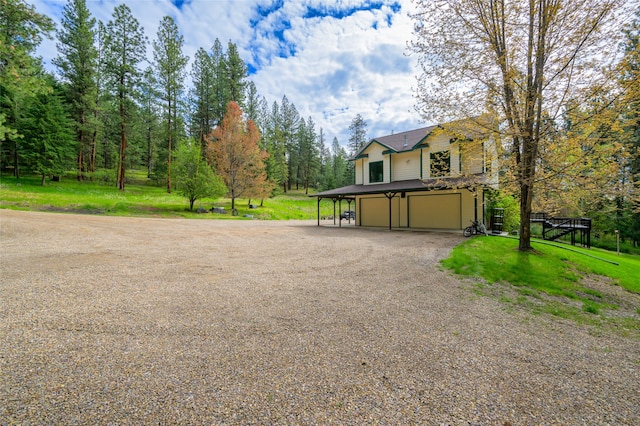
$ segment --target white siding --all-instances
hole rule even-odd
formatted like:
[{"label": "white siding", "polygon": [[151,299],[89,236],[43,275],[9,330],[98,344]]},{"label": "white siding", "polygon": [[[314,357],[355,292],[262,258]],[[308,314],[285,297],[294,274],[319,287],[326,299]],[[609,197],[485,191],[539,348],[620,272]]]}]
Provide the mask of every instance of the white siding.
[{"label": "white siding", "polygon": [[391,154],[392,174],[392,181],[398,181],[416,179],[420,179],[420,155],[419,151],[406,152],[408,153]]},{"label": "white siding", "polygon": [[363,184],[364,182],[364,177],[363,173],[364,167],[363,168],[364,159],[359,159],[354,161],[355,165],[355,183],[358,184]]}]

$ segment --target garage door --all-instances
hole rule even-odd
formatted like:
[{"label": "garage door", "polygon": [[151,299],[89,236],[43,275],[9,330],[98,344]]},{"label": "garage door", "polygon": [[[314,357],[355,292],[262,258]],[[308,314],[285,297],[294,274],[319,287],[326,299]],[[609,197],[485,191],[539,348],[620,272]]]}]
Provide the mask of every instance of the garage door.
[{"label": "garage door", "polygon": [[382,198],[364,198],[360,199],[360,208],[359,212],[360,216],[360,226],[377,227],[389,227],[389,206],[387,197]]},{"label": "garage door", "polygon": [[431,195],[409,196],[409,226],[413,228],[455,229],[462,229],[461,216],[461,194],[442,194],[440,195]]}]

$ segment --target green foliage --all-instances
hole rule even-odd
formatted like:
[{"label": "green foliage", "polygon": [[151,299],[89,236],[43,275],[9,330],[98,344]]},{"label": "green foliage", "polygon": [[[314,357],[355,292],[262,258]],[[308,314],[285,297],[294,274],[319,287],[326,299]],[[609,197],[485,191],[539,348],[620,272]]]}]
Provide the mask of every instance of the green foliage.
[{"label": "green foliage", "polygon": [[57,46],[60,55],[53,61],[58,67],[65,82],[78,144],[78,174],[80,178],[85,170],[92,172],[95,168],[95,140],[92,136],[97,129],[97,121],[95,117],[97,112],[97,92],[98,52],[95,46],[95,21],[87,8],[85,0],[72,0],[64,7],[61,25],[61,29],[57,33],[59,42]]},{"label": "green foliage", "polygon": [[226,188],[221,178],[213,173],[213,171],[203,158],[199,144],[193,140],[183,142],[176,151],[175,168],[176,185],[181,194],[185,196],[189,200],[190,210],[193,210],[194,202],[199,199],[206,198],[217,198],[225,194]]},{"label": "green foliage", "polygon": [[503,231],[510,232],[513,230],[518,230],[520,222],[520,208],[518,200],[513,197],[513,196],[496,191],[490,191],[488,195],[488,202],[487,206],[488,212],[490,215],[494,208],[500,208],[504,209],[503,227]]},{"label": "green foliage", "polygon": [[349,136],[348,146],[350,150],[350,154],[353,155],[358,151],[366,144],[367,140],[367,124],[363,117],[359,113],[353,119],[349,127],[350,137]]},{"label": "green foliage", "polygon": [[41,175],[43,186],[47,175],[57,175],[62,174],[73,156],[75,149],[73,137],[73,123],[65,111],[60,92],[46,94],[40,94],[30,100],[22,127],[24,134],[24,138],[20,148],[25,165],[30,171]]},{"label": "green foliage", "polygon": [[182,126],[178,126],[178,105],[184,86],[185,68],[189,58],[182,53],[183,39],[177,26],[171,17],[165,16],[162,20],[158,32],[158,39],[153,42],[153,47],[155,66],[159,88],[159,99],[163,101],[164,118],[167,146],[166,154],[167,164],[167,190],[171,192],[171,158],[173,150],[179,136],[183,136]]}]

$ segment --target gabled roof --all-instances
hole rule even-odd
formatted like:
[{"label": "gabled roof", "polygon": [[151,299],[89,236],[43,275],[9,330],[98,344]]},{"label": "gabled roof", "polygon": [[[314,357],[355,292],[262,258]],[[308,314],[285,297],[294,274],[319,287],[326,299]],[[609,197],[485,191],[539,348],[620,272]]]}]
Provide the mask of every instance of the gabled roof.
[{"label": "gabled roof", "polygon": [[376,143],[386,148],[388,153],[396,153],[415,150],[419,148],[428,146],[425,141],[435,130],[440,129],[446,132],[461,136],[469,140],[476,139],[482,139],[489,136],[489,129],[496,126],[488,115],[481,116],[452,122],[440,125],[435,125],[375,138],[361,148],[350,160],[355,160],[364,156],[363,154],[372,144]]},{"label": "gabled roof", "polygon": [[362,155],[371,145],[376,143],[388,149],[389,151],[394,152],[410,151],[423,144],[427,136],[438,126],[430,126],[385,136],[379,137],[373,139],[359,150],[353,157],[353,159],[360,158]]}]

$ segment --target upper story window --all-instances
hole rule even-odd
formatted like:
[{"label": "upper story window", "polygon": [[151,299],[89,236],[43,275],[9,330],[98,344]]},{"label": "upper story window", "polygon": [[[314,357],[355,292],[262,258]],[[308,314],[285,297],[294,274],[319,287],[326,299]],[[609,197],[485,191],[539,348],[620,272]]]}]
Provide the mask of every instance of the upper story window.
[{"label": "upper story window", "polygon": [[383,165],[383,161],[377,161],[369,163],[369,182],[374,183],[383,182],[384,180]]},{"label": "upper story window", "polygon": [[450,151],[446,151],[434,152],[430,154],[430,171],[431,177],[440,177],[449,176],[451,171]]}]

